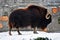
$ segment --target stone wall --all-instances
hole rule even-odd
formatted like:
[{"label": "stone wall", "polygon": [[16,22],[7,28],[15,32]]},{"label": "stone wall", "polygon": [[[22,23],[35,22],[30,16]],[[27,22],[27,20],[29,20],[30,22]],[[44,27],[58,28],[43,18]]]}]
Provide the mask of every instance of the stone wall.
[{"label": "stone wall", "polygon": [[[52,2],[52,0],[39,0],[37,1],[37,0],[0,0],[0,4],[1,6],[0,6],[0,16],[6,15],[4,14],[4,12],[7,12],[7,15],[9,17],[9,15],[13,9],[15,9],[20,7],[21,8],[21,7],[26,7],[29,4],[33,3],[33,4],[42,5],[48,8],[51,11],[51,14],[52,14],[52,23],[49,24],[48,27],[47,27],[49,31],[60,31],[60,24],[58,24],[58,18],[60,16],[60,12],[58,12],[55,14],[52,13],[52,7],[54,7],[55,5],[56,4],[56,6],[58,9],[59,5],[58,5],[59,3],[57,3],[57,4],[56,3],[54,4],[54,2],[52,4],[54,4],[53,6],[50,6],[51,4],[50,2]],[[5,22],[5,21],[0,21],[0,23],[2,23],[3,24],[3,28],[0,28],[0,31],[7,31],[8,30],[8,21]],[[49,5],[50,4],[50,5]],[[25,30],[25,29],[24,30]]]}]

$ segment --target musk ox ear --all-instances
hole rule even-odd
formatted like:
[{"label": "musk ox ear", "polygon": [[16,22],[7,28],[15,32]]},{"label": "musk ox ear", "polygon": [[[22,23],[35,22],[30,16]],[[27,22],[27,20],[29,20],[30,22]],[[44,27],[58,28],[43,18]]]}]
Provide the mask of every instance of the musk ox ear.
[{"label": "musk ox ear", "polygon": [[46,19],[49,19],[51,16],[51,12],[48,10],[47,9]]}]

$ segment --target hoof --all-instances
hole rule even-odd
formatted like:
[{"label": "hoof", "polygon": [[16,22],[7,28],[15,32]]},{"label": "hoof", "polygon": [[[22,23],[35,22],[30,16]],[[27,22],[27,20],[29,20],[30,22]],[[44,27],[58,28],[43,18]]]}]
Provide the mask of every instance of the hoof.
[{"label": "hoof", "polygon": [[34,34],[38,34],[38,32],[33,32]]},{"label": "hoof", "polygon": [[11,36],[12,36],[12,34],[8,34]]},{"label": "hoof", "polygon": [[18,35],[22,35],[20,32]]}]

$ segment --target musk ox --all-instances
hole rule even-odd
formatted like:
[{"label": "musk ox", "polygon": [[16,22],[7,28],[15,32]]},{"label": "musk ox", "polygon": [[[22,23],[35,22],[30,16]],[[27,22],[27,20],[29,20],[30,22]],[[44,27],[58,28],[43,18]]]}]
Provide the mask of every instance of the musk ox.
[{"label": "musk ox", "polygon": [[46,31],[47,26],[50,22],[51,24],[51,15],[46,8],[34,5],[31,5],[26,8],[24,9],[17,9],[12,12],[9,17],[9,34],[12,35],[11,33],[11,29],[15,27],[17,30],[18,34],[22,34],[19,32],[19,27],[23,27],[21,28],[26,27],[30,25],[31,25],[32,28],[34,28],[34,33],[38,33],[36,31],[36,27],[39,28],[40,28],[44,31]]}]

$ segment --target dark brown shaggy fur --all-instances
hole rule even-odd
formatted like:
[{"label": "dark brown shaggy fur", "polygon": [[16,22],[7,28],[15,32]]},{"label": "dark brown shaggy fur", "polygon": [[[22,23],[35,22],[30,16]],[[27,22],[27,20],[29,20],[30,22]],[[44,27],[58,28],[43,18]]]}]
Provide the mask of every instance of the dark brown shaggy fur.
[{"label": "dark brown shaggy fur", "polygon": [[36,33],[36,25],[37,27],[37,28],[41,28],[42,29],[46,28],[49,23],[51,23],[51,14],[50,16],[49,14],[50,18],[48,19],[45,18],[45,17],[47,13],[47,9],[39,6],[33,5],[29,6],[27,7],[29,8],[23,9],[19,9],[15,10],[10,14],[9,19],[9,24],[10,30],[9,28],[9,33],[11,36],[11,31],[12,27],[14,27],[18,29],[18,30],[17,30],[20,35],[22,33],[19,32],[19,27],[23,27],[21,28],[26,27],[30,25],[31,25],[32,28],[34,28],[34,33]]}]

